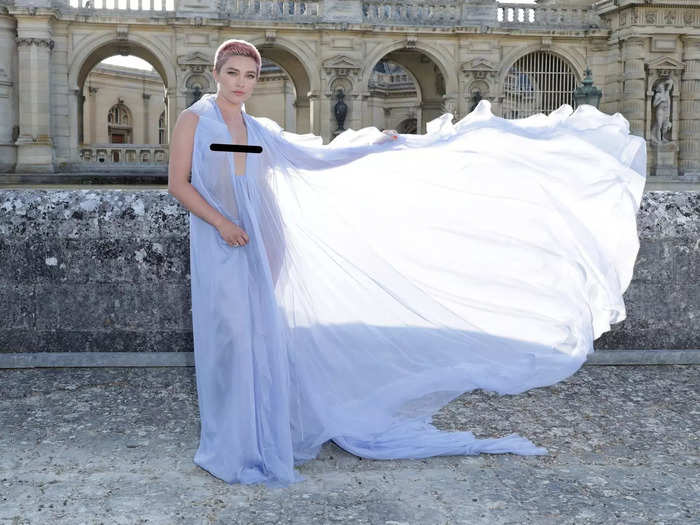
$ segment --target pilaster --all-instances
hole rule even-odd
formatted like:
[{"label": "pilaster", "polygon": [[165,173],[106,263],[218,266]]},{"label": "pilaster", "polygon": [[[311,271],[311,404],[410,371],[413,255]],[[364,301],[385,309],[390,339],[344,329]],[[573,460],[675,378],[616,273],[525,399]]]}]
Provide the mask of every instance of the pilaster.
[{"label": "pilaster", "polygon": [[19,89],[19,135],[17,141],[17,164],[15,170],[19,172],[54,172],[54,149],[51,133],[51,52],[54,46],[50,17],[46,15],[17,14],[17,36],[16,41],[18,61],[21,66],[18,71]]},{"label": "pilaster", "polygon": [[683,60],[685,67],[681,78],[680,101],[681,106],[679,127],[680,163],[681,174],[695,173],[700,175],[700,36],[687,36],[682,38],[683,46]]},{"label": "pilaster", "polygon": [[630,130],[633,134],[644,137],[645,129],[645,96],[646,88],[645,81],[646,77],[645,70],[645,59],[648,54],[648,38],[634,37],[622,41],[623,77],[623,113],[630,123]]},{"label": "pilaster", "polygon": [[17,95],[16,85],[17,81],[15,30],[15,20],[8,16],[0,15],[0,153],[0,172],[9,172],[13,170],[16,162],[16,147],[14,143],[18,130],[18,123],[16,107],[17,103],[16,99]]}]

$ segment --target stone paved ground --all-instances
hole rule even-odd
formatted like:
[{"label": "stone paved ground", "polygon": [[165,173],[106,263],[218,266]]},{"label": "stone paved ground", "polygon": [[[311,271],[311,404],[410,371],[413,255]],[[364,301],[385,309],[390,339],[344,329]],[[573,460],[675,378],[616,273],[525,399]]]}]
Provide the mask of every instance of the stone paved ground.
[{"label": "stone paved ground", "polygon": [[588,367],[561,383],[515,396],[499,396],[479,391],[461,396],[435,415],[435,426],[445,429],[471,430],[482,437],[518,432],[550,450],[547,456],[520,457],[509,455],[456,456],[387,461],[360,459],[327,442],[318,458],[298,468],[308,479],[287,489],[225,484],[191,462],[198,443],[199,424],[193,368],[73,368],[0,370],[0,524],[358,524],[401,524],[596,523],[698,523],[700,487],[698,441],[700,414],[700,366]]}]

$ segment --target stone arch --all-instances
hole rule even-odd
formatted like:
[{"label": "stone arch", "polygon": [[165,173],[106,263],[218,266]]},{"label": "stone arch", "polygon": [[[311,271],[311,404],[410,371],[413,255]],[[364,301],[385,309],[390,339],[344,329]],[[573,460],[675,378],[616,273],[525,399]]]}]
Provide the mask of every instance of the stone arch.
[{"label": "stone arch", "polygon": [[320,88],[320,79],[314,68],[318,62],[318,58],[307,53],[300,45],[285,38],[276,37],[273,41],[262,37],[248,39],[259,51],[262,57],[276,63],[291,78],[296,94],[295,106],[296,110],[296,133],[306,133],[317,128],[311,120],[314,113],[311,109],[312,101],[319,92]]},{"label": "stone arch", "polygon": [[440,70],[445,80],[445,86],[446,96],[455,96],[458,92],[458,76],[456,67],[448,67],[445,65],[453,62],[451,58],[445,54],[438,48],[419,40],[410,47],[406,46],[406,40],[400,40],[391,42],[377,47],[365,60],[361,77],[361,85],[364,86],[368,85],[370,76],[375,65],[378,61],[391,52],[403,49],[415,50],[423,53],[431,59],[437,66]]},{"label": "stone arch", "polygon": [[[415,81],[421,109],[418,115],[418,130],[424,128],[425,123],[437,117],[444,112],[444,108],[447,103],[456,104],[459,92],[458,68],[454,65],[449,67],[454,61],[438,47],[419,39],[407,46],[407,40],[396,40],[379,46],[370,53],[363,63],[360,77],[362,86],[366,89],[373,70],[377,62],[383,58],[387,57],[387,59],[397,63],[412,75]],[[444,79],[444,93],[438,95],[441,100],[435,100],[428,104],[425,98],[431,90],[427,88],[427,79],[420,76],[413,71],[411,65],[401,61],[399,56],[391,57],[391,53],[402,50],[415,51],[430,59]]]},{"label": "stone arch", "polygon": [[[117,39],[112,32],[105,32],[81,41],[80,46],[69,65],[67,78],[69,91],[76,95],[69,98],[69,113],[70,121],[77,124],[71,127],[70,156],[73,161],[79,160],[78,146],[82,116],[82,89],[87,76],[98,63],[111,56],[122,54],[130,54],[143,59],[150,63],[161,77],[167,93],[174,93],[177,82],[174,57],[159,43],[136,33],[128,33],[128,39]],[[177,115],[177,108],[175,103],[168,103],[168,122],[174,122]],[[167,129],[172,129],[168,123]]]},{"label": "stone arch", "polygon": [[177,76],[174,66],[175,60],[167,50],[161,49],[160,44],[139,35],[130,33],[128,40],[117,40],[111,32],[96,36],[84,44],[81,41],[81,48],[76,54],[68,69],[68,89],[79,89],[90,71],[101,61],[112,56],[122,54],[130,54],[143,59],[150,63],[159,74],[166,88],[171,89],[177,85]]}]

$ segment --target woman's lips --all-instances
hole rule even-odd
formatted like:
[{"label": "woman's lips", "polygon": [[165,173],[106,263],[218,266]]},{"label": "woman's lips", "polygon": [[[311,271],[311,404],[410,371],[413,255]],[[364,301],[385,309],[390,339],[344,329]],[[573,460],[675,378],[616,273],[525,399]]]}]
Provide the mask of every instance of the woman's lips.
[{"label": "woman's lips", "polygon": [[241,95],[245,93],[242,91],[234,91],[234,94]]}]

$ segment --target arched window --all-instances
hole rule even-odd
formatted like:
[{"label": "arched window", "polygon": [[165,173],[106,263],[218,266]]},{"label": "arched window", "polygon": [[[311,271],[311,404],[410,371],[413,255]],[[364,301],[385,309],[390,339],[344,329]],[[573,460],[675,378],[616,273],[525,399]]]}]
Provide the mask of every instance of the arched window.
[{"label": "arched window", "polygon": [[132,129],[130,111],[120,98],[118,103],[112,106],[108,113],[108,135],[110,143],[131,143],[132,135]]},{"label": "arched window", "polygon": [[125,105],[121,103],[113,105],[110,110],[108,116],[108,123],[118,126],[129,126],[129,112]]},{"label": "arched window", "polygon": [[165,144],[166,131],[165,126],[165,110],[160,114],[158,122],[158,130],[159,144]]},{"label": "arched window", "polygon": [[576,87],[576,75],[568,62],[558,55],[548,51],[536,51],[520,58],[510,67],[504,81],[503,117],[512,119],[519,118],[524,118],[537,113],[549,113],[557,109],[564,104],[574,105],[573,92]]}]

